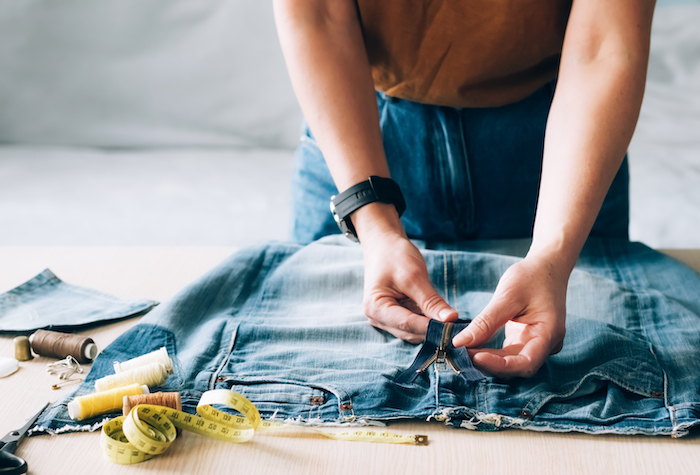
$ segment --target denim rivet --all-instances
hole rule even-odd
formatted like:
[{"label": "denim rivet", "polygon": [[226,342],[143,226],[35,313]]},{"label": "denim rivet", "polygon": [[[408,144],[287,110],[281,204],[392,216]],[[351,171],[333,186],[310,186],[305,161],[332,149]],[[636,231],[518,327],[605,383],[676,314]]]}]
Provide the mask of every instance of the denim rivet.
[{"label": "denim rivet", "polygon": [[218,376],[220,377],[217,377],[216,381],[218,382],[222,382],[226,381],[227,378],[223,376]]},{"label": "denim rivet", "polygon": [[352,404],[350,403],[345,403],[341,405],[340,408],[343,411],[347,411],[352,410]]},{"label": "denim rivet", "polygon": [[529,411],[525,410],[522,410],[519,415],[520,417],[521,418],[530,420],[533,418],[533,414]]},{"label": "denim rivet", "polygon": [[664,398],[664,394],[663,391],[652,391],[651,393],[651,397],[654,398],[658,399],[662,399]]},{"label": "denim rivet", "polygon": [[311,404],[314,405],[322,405],[324,401],[324,398],[320,396],[316,396],[311,398]]}]

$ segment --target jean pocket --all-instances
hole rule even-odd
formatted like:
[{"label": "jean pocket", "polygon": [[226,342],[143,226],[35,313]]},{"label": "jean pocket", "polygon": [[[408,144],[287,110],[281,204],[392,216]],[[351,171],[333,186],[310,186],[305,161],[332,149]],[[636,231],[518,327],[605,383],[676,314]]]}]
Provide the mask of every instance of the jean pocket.
[{"label": "jean pocket", "polygon": [[352,403],[345,392],[336,388],[279,378],[264,378],[227,376],[223,375],[217,378],[216,388],[229,389],[246,397],[256,406],[263,418],[292,419],[306,421],[316,420],[333,421],[352,418]]},{"label": "jean pocket", "polygon": [[520,382],[520,393],[516,398],[521,404],[520,416],[527,418],[579,421],[585,423],[610,424],[628,417],[654,417],[664,406],[664,374],[649,343],[638,334],[612,325],[585,319],[573,320],[567,328],[567,335],[563,352],[551,357],[534,378]]}]

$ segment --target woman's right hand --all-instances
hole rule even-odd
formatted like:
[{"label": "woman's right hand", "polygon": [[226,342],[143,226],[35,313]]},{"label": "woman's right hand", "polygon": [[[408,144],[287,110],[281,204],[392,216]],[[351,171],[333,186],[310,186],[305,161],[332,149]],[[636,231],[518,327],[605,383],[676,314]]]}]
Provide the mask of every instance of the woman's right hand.
[{"label": "woman's right hand", "polygon": [[430,318],[442,321],[452,321],[457,319],[458,313],[449,306],[433,287],[430,282],[424,258],[416,247],[407,238],[393,204],[373,203],[354,212],[352,219],[363,247],[365,271],[363,306],[365,313],[372,325],[408,342],[417,343],[424,341]]},{"label": "woman's right hand", "polygon": [[[301,107],[322,152],[338,190],[342,191],[372,176],[390,177],[389,168],[385,157],[375,90],[355,0],[274,0],[274,9],[278,32],[292,82]],[[357,210],[351,217],[363,247],[365,262],[364,309],[372,324],[400,338],[413,342],[423,341],[430,318],[457,319],[457,314],[437,293],[430,283],[423,257],[407,238],[394,206],[382,203],[372,203]]]}]

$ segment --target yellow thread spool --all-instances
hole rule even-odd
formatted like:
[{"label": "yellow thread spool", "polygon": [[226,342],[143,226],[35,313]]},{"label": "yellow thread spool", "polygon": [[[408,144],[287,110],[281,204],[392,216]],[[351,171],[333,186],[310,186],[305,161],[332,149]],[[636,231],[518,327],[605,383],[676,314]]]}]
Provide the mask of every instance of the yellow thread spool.
[{"label": "yellow thread spool", "polygon": [[120,409],[123,404],[123,400],[124,396],[131,396],[143,394],[148,394],[149,390],[147,386],[134,383],[128,386],[115,388],[111,390],[77,397],[68,403],[68,408],[69,416],[73,419],[81,420]]},{"label": "yellow thread spool", "polygon": [[95,383],[95,389],[99,392],[135,383],[142,385],[146,385],[150,387],[160,386],[167,380],[168,374],[166,368],[163,364],[155,362],[147,365],[98,379]]}]

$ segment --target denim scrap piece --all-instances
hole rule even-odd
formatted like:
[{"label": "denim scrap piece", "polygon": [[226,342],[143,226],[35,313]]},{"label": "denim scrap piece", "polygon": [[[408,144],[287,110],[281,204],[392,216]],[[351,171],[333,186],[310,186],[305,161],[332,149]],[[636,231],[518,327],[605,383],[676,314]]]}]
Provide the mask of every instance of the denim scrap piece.
[{"label": "denim scrap piece", "polygon": [[79,326],[143,315],[156,306],[158,302],[146,299],[136,300],[126,300],[98,291],[64,282],[47,268],[35,277],[13,289],[0,295],[0,332],[25,332],[41,329],[75,328]]},{"label": "denim scrap piece", "polygon": [[467,351],[464,347],[455,348],[452,343],[453,337],[466,328],[469,322],[460,321],[453,323],[445,323],[435,320],[430,320],[425,341],[411,366],[396,377],[396,382],[404,384],[413,383],[418,375],[434,364],[441,370],[440,366],[448,366],[466,381],[478,381],[486,377],[474,367]]}]

